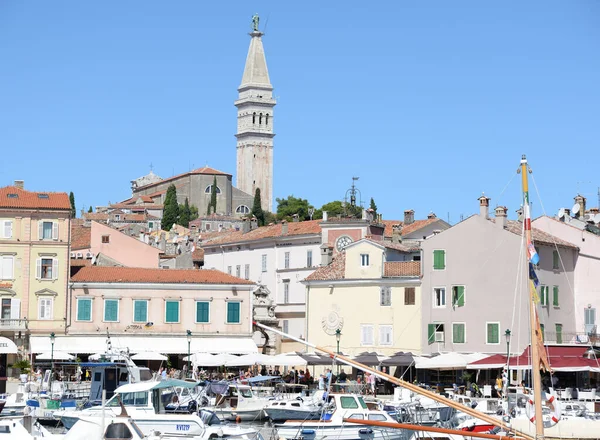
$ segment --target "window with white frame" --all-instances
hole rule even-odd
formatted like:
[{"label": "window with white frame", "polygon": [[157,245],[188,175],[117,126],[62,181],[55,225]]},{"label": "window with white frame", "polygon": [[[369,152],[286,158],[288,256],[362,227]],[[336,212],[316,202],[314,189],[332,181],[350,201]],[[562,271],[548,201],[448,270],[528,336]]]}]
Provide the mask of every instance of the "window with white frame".
[{"label": "window with white frame", "polygon": [[486,344],[500,344],[500,323],[496,322],[487,322],[486,325]]},{"label": "window with white frame", "polygon": [[436,307],[445,307],[446,305],[446,291],[445,287],[437,287],[433,289],[433,306]]},{"label": "window with white frame", "polygon": [[227,269],[227,273],[230,275],[232,275],[232,266],[228,266]]},{"label": "window with white frame", "polygon": [[361,325],[361,345],[366,346],[373,346],[374,344],[374,326],[371,324],[365,324]]},{"label": "window with white frame", "polygon": [[381,287],[380,288],[380,305],[383,306],[391,306],[391,287],[387,286],[383,286]]},{"label": "window with white frame", "polygon": [[452,326],[452,340],[453,344],[463,344],[466,342],[466,338],[465,323],[453,323]]},{"label": "window with white frame", "polygon": [[287,280],[283,280],[283,300],[284,304],[289,304],[290,300],[289,296],[290,294],[290,281],[289,279]]},{"label": "window with white frame", "polygon": [[38,301],[38,320],[51,320],[53,315],[53,298],[49,297],[40,297]]},{"label": "window with white frame", "polygon": [[133,316],[133,322],[140,323],[144,323],[148,322],[148,300],[133,300],[133,309],[134,307]]},{"label": "window with white frame", "polygon": [[241,274],[241,265],[236,265],[236,277],[240,278]]},{"label": "window with white frame", "polygon": [[10,255],[0,255],[0,279],[5,280],[10,280],[14,279],[14,256]]},{"label": "window with white frame", "polygon": [[430,345],[434,343],[445,343],[445,327],[443,323],[429,323],[428,326],[428,344]]},{"label": "window with white frame", "polygon": [[261,266],[262,272],[267,272],[267,254],[262,254],[262,268]]},{"label": "window with white frame", "polygon": [[0,233],[0,237],[3,238],[8,239],[12,238],[13,234],[13,224],[12,220],[4,220],[0,221],[0,228],[1,226]]},{"label": "window with white frame", "polygon": [[289,334],[289,320],[282,320],[282,329],[283,333]]},{"label": "window with white frame", "polygon": [[58,223],[51,221],[38,221],[38,236],[40,240],[58,240]]},{"label": "window with white frame", "polygon": [[245,279],[248,280],[249,280],[250,276],[250,266],[249,264],[245,264]]},{"label": "window with white frame", "polygon": [[384,346],[391,346],[393,342],[392,339],[393,330],[393,326],[391,325],[380,325],[379,328],[379,345]]},{"label": "window with white frame", "polygon": [[119,299],[104,299],[104,322],[119,322]]},{"label": "window with white frame", "polygon": [[307,250],[307,261],[306,266],[310,268],[313,264],[313,258],[312,250]]},{"label": "window with white frame", "polygon": [[361,267],[368,267],[369,265],[369,254],[360,254]]},{"label": "window with white frame", "polygon": [[50,258],[41,258],[40,260],[41,270],[41,274],[40,279],[53,279],[53,273],[54,259]]},{"label": "window with white frame", "polygon": [[20,319],[20,306],[21,300],[17,298],[2,298],[1,305],[0,318],[5,319]]},{"label": "window with white frame", "polygon": [[86,322],[92,321],[92,298],[77,298],[76,320]]},{"label": "window with white frame", "polygon": [[290,252],[285,252],[284,255],[284,267],[285,269],[289,269],[290,265]]}]

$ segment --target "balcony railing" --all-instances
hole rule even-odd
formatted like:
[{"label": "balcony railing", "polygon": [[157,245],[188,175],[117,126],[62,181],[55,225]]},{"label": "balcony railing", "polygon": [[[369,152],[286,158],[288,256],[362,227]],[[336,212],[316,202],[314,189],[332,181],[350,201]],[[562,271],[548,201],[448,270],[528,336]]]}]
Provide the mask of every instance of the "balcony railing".
[{"label": "balcony railing", "polygon": [[0,331],[24,330],[28,329],[28,319],[0,319]]},{"label": "balcony railing", "polygon": [[569,333],[565,332],[561,333],[549,332],[544,332],[544,342],[548,344],[575,344],[596,345],[600,345],[600,334],[596,333],[574,332]]}]

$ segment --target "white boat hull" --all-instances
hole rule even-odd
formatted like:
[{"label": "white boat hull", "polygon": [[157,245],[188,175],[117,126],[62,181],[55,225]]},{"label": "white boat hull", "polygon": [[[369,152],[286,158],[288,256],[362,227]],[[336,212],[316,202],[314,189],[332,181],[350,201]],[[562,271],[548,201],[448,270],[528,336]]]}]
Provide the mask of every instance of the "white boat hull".
[{"label": "white boat hull", "polygon": [[332,439],[339,440],[408,440],[413,433],[403,430],[387,430],[379,428],[372,428],[362,425],[345,424],[342,426],[336,424],[332,425],[325,422],[311,423],[295,424],[289,425],[285,424],[277,426],[277,431],[280,439],[291,439],[316,440]]}]

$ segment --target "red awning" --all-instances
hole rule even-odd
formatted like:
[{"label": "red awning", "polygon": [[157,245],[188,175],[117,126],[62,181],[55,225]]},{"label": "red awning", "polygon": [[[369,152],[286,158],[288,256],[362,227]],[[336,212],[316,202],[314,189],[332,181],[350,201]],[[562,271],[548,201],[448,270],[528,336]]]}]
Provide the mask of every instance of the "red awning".
[{"label": "red awning", "polygon": [[[551,368],[556,371],[600,371],[600,360],[584,358],[584,353],[588,350],[588,346],[546,346],[547,354]],[[467,366],[468,369],[495,369],[504,367],[507,364],[505,355],[496,354],[472,363]],[[528,346],[520,356],[511,356],[509,364],[511,369],[531,369],[530,348]]]}]

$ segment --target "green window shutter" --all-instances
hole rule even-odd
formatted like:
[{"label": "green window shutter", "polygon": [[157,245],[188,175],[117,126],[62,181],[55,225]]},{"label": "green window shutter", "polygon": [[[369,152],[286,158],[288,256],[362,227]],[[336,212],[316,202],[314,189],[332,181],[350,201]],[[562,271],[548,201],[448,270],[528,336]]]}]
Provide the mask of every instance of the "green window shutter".
[{"label": "green window shutter", "polygon": [[240,323],[240,303],[238,302],[228,302],[227,305],[227,323]]},{"label": "green window shutter", "polygon": [[105,300],[105,314],[104,320],[108,322],[114,322],[118,321],[118,300]]},{"label": "green window shutter", "polygon": [[491,344],[495,344],[499,343],[499,328],[498,324],[494,323],[488,323],[487,326],[487,343]]},{"label": "green window shutter", "polygon": [[169,323],[175,323],[179,322],[179,301],[167,301],[166,304],[166,322]]},{"label": "green window shutter", "polygon": [[460,307],[464,306],[465,301],[464,292],[465,289],[464,286],[456,286],[457,294],[457,303],[458,307]]},{"label": "green window shutter", "polygon": [[436,328],[435,324],[428,324],[428,344],[431,345],[435,340],[435,328]]},{"label": "green window shutter", "polygon": [[559,305],[559,286],[553,286],[553,306],[558,307]]},{"label": "green window shutter", "polygon": [[91,321],[91,300],[89,299],[78,299],[78,303],[77,318],[78,321]]},{"label": "green window shutter", "polygon": [[556,341],[558,344],[562,344],[562,324],[555,324],[556,334]]},{"label": "green window shutter", "polygon": [[134,322],[146,322],[147,320],[147,301],[143,300],[137,300],[135,301],[134,302]]},{"label": "green window shutter", "polygon": [[459,342],[461,343],[465,343],[465,326],[464,324],[460,324],[459,327]]},{"label": "green window shutter", "polygon": [[196,305],[197,305],[196,316],[196,322],[199,323],[208,323],[209,321],[209,302],[197,302]]},{"label": "green window shutter", "polygon": [[542,335],[542,341],[546,340],[545,339],[545,328],[544,324],[540,324],[540,327]]},{"label": "green window shutter", "polygon": [[443,250],[434,250],[434,269],[439,270],[445,269],[445,251]]},{"label": "green window shutter", "polygon": [[554,250],[553,253],[553,269],[559,269],[559,256],[558,251]]}]

